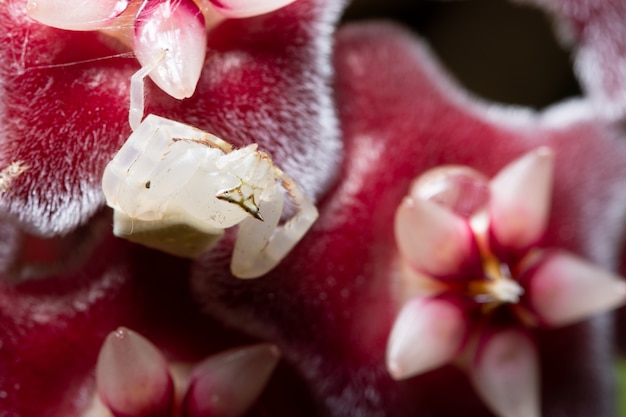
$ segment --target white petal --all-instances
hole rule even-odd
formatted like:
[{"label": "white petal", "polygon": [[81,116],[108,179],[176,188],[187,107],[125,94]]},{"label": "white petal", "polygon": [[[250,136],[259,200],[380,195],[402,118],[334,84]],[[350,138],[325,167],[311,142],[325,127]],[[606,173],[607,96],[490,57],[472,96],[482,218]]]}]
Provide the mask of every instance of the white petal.
[{"label": "white petal", "polygon": [[471,234],[468,223],[447,209],[432,202],[413,198],[405,198],[396,212],[395,225],[396,240],[401,253],[406,260],[417,269],[437,277],[444,277],[448,275],[458,273],[460,269],[469,259],[472,249]]},{"label": "white petal", "polygon": [[429,200],[447,208],[463,218],[469,218],[477,212],[485,208],[489,200],[489,181],[484,175],[473,169],[465,166],[450,165],[434,168],[421,175],[411,186],[410,196],[424,200]]},{"label": "white petal", "polygon": [[540,417],[538,361],[535,348],[527,336],[517,330],[507,330],[489,336],[484,344],[479,347],[478,357],[470,370],[470,376],[477,392],[489,408],[499,417]]},{"label": "white petal", "polygon": [[65,0],[29,0],[27,4],[28,13],[30,17],[46,25],[62,29],[77,30],[94,30],[106,27],[112,20],[123,12],[128,6],[130,0],[81,0],[77,1]]},{"label": "white petal", "polygon": [[435,279],[415,269],[404,259],[400,259],[394,271],[398,274],[394,279],[400,284],[394,288],[394,293],[398,300],[403,304],[410,299],[418,296],[423,297],[439,294],[445,291],[449,290],[449,286],[444,282]]},{"label": "white petal", "polygon": [[394,324],[388,341],[386,362],[388,370],[394,379],[404,379],[437,368],[451,361],[459,351],[467,331],[467,323],[463,313],[459,307],[448,301],[428,298],[414,298],[403,307]]},{"label": "white petal", "polygon": [[144,66],[150,66],[163,55],[162,59],[149,75],[160,88],[170,95],[178,99],[182,99],[193,95],[204,64],[207,45],[207,36],[204,17],[197,5],[192,0],[182,0],[174,2],[166,0],[155,0],[147,2],[138,14],[133,42],[133,47],[139,61]]},{"label": "white petal", "polygon": [[264,389],[280,357],[280,352],[276,346],[267,344],[259,345],[231,350],[208,358],[195,368],[192,372],[189,389],[184,400],[184,415],[188,417],[216,416],[225,417],[237,417],[243,415],[256,400]]},{"label": "white petal", "polygon": [[626,301],[626,283],[623,278],[605,271],[575,256],[564,252],[559,252],[548,256],[546,260],[542,262],[530,278],[530,301],[538,314],[548,325],[559,326],[567,325],[594,315],[623,305]]},{"label": "white petal", "polygon": [[491,182],[490,224],[494,234],[499,244],[505,247],[515,249],[524,249],[541,238],[544,232],[549,215],[553,179],[553,153],[548,147],[541,147],[523,156],[505,167]]},{"label": "white petal", "polygon": [[215,9],[224,16],[231,18],[243,18],[267,13],[278,9],[288,5],[296,0],[209,0]]},{"label": "white petal", "polygon": [[107,336],[99,355],[96,368],[96,382],[98,394],[105,405],[116,415],[150,415],[160,413],[171,408],[174,392],[166,360],[153,344],[137,333],[125,328],[121,328]]}]

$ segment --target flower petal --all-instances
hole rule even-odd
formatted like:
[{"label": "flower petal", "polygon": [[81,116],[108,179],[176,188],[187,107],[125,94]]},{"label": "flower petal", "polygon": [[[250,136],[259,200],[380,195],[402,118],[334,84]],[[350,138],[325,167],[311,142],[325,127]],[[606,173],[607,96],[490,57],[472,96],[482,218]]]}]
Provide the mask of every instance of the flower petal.
[{"label": "flower petal", "polygon": [[62,29],[77,30],[93,30],[106,27],[112,20],[126,10],[129,4],[129,0],[98,0],[94,1],[86,0],[77,1],[55,0],[29,0],[27,4],[28,13],[30,17],[46,25]]},{"label": "flower petal", "polygon": [[166,415],[172,406],[174,393],[173,384],[166,360],[153,344],[137,333],[125,328],[120,328],[107,337],[100,352],[96,369],[96,381],[98,393],[102,401],[115,415],[126,416],[141,416]]},{"label": "flower petal", "polygon": [[270,377],[280,358],[280,352],[275,345],[263,344],[249,347],[234,349],[208,358],[195,368],[191,376],[190,385],[184,401],[184,416],[189,417],[215,416],[226,417],[237,417],[243,415],[256,400],[264,389]]},{"label": "flower petal", "polygon": [[553,153],[548,147],[540,147],[511,163],[501,170],[491,182],[490,225],[499,245],[512,249],[523,250],[541,238],[545,230],[549,214],[552,187],[553,165]]},{"label": "flower petal", "polygon": [[457,166],[451,165],[434,168],[421,175],[412,185],[410,195],[425,200],[429,200],[448,208],[461,217],[468,218],[486,206],[489,200],[489,181],[483,174],[466,166]]},{"label": "flower petal", "polygon": [[197,5],[192,0],[181,0],[173,2],[166,0],[151,0],[146,2],[138,14],[133,41],[133,47],[140,63],[144,66],[150,66],[155,65],[155,61],[164,53],[162,61],[158,63],[149,75],[158,86],[170,95],[178,99],[190,97],[195,91],[204,63],[206,51],[207,37],[204,17]]},{"label": "flower petal", "polygon": [[445,300],[426,298],[414,298],[405,305],[400,312],[392,328],[387,347],[387,368],[394,379],[404,379],[439,367],[451,361],[459,351],[468,330],[465,318],[459,307],[450,302]]},{"label": "flower petal", "polygon": [[530,302],[538,314],[550,326],[562,326],[570,324],[608,310],[618,307],[626,302],[626,283],[623,278],[610,273],[566,252],[559,252],[548,256],[546,260],[541,263],[529,278]]},{"label": "flower petal", "polygon": [[472,250],[472,237],[468,223],[447,209],[429,201],[409,197],[404,199],[398,208],[395,219],[395,235],[400,252],[412,266],[419,270],[437,277],[445,277],[457,274],[468,261]]},{"label": "flower petal", "polygon": [[516,330],[506,330],[487,336],[486,341],[479,348],[478,356],[470,371],[471,378],[476,390],[493,412],[500,417],[537,417],[541,416],[539,402],[539,378],[538,361],[535,347],[526,335]]},{"label": "flower petal", "polygon": [[243,18],[267,13],[278,9],[288,5],[296,0],[209,0],[215,9],[221,14],[230,18]]}]

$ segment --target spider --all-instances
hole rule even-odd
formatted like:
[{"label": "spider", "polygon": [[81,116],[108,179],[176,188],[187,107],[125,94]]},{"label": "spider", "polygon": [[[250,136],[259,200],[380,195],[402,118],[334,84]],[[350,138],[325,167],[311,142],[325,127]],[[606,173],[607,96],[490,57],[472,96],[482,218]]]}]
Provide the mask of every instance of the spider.
[{"label": "spider", "polygon": [[[240,278],[254,278],[265,274],[277,265],[301,239],[318,216],[317,210],[293,180],[273,163],[269,156],[253,144],[237,149],[218,137],[188,125],[150,114],[142,122],[143,108],[143,80],[163,57],[165,51],[155,62],[140,69],[131,79],[131,108],[129,119],[133,132],[104,170],[102,184],[107,204],[114,209],[114,235],[180,256],[197,258],[223,235],[225,229],[239,225],[231,263],[231,273]],[[296,205],[297,213],[280,225],[284,202],[281,186]]]}]

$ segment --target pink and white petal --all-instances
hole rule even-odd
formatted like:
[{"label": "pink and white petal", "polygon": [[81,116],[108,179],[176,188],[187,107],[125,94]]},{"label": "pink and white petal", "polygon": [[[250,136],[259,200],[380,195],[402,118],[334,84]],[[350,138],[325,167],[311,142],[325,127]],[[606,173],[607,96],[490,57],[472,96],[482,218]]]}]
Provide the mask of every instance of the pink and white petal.
[{"label": "pink and white petal", "polygon": [[541,147],[528,153],[504,167],[490,182],[491,198],[489,210],[490,226],[499,246],[516,250],[522,250],[535,243],[543,236],[549,216],[553,177],[553,151],[546,147]]},{"label": "pink and white petal", "polygon": [[547,256],[529,278],[529,300],[535,311],[546,324],[552,326],[561,326],[568,325],[600,313],[619,307],[626,302],[626,283],[623,278],[608,272],[566,252],[558,252]]},{"label": "pink and white petal", "polygon": [[190,380],[190,385],[183,403],[184,415],[188,417],[216,416],[223,417],[235,417],[242,416],[257,399],[264,389],[280,358],[280,352],[276,346],[268,344],[262,344],[243,348],[238,348],[209,357],[193,370]]},{"label": "pink and white petal", "polygon": [[110,22],[126,10],[129,4],[129,0],[80,0],[76,1],[58,0],[29,0],[27,4],[28,15],[35,20],[46,25],[61,29],[78,30],[94,30],[104,28],[108,26]]},{"label": "pink and white petal", "polygon": [[99,354],[96,369],[96,382],[98,394],[104,405],[108,407],[114,415],[122,417],[131,416],[168,416],[172,406],[174,398],[174,388],[166,360],[154,345],[142,336],[131,330],[124,328],[120,328],[107,337]]},{"label": "pink and white petal", "polygon": [[208,0],[219,13],[229,18],[243,18],[262,14],[270,12],[286,6],[294,2],[296,0]]},{"label": "pink and white petal", "polygon": [[440,299],[424,298],[414,298],[404,305],[394,323],[388,340],[386,358],[387,368],[393,378],[398,380],[408,378],[437,368],[451,361],[459,352],[468,331],[468,324],[461,308],[450,301]]},{"label": "pink and white petal", "polygon": [[437,278],[457,275],[468,261],[472,252],[473,246],[471,231],[467,222],[446,208],[435,203],[417,198],[408,197],[403,200],[397,210],[395,220],[395,231],[396,241],[402,256],[416,269],[431,275]]},{"label": "pink and white petal", "polygon": [[477,392],[489,408],[499,417],[540,417],[539,384],[539,369],[536,348],[527,335],[518,330],[505,330],[486,335],[478,349],[477,355],[469,370],[470,378]]},{"label": "pink and white petal", "polygon": [[206,51],[207,35],[204,16],[196,4],[191,0],[182,0],[174,2],[163,0],[151,0],[146,2],[138,14],[133,41],[133,48],[140,63],[145,67],[155,66],[149,74],[150,78],[164,91],[173,97],[180,99],[190,97],[195,91],[204,63]]},{"label": "pink and white petal", "polygon": [[409,300],[415,297],[427,297],[437,295],[449,290],[448,283],[435,279],[430,276],[419,271],[414,268],[408,263],[406,259],[400,258],[397,263],[397,269],[393,270],[394,278],[398,283],[393,292],[397,300],[397,305],[402,305]]},{"label": "pink and white petal", "polygon": [[489,197],[489,181],[487,177],[470,167],[458,165],[449,165],[431,169],[424,173],[413,182],[409,195],[418,198],[435,202],[440,205],[446,207],[463,218],[468,218],[488,205]]}]

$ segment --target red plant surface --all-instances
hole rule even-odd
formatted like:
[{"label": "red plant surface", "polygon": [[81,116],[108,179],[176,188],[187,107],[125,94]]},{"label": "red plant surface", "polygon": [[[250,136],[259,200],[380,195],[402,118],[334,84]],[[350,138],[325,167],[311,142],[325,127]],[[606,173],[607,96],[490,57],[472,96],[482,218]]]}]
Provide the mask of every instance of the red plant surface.
[{"label": "red plant surface", "polygon": [[[423,43],[401,28],[380,24],[349,25],[334,33],[342,5],[332,0],[300,0],[278,11],[249,19],[224,21],[209,33],[207,59],[195,96],[180,103],[148,83],[147,111],[202,128],[237,145],[256,142],[318,202],[321,218],[288,257],[268,275],[253,281],[236,280],[228,271],[233,234],[193,263],[120,241],[110,234],[111,217],[99,188],[103,168],[131,131],[127,123],[129,78],[139,67],[133,58],[113,57],[126,49],[100,32],[68,32],[45,26],[27,18],[24,0],[4,0],[0,9],[0,139],[0,168],[22,160],[28,167],[0,197],[3,237],[0,253],[0,413],[3,417],[80,416],[94,397],[94,368],[99,349],[107,334],[119,326],[131,327],[156,344],[170,360],[197,361],[219,350],[256,340],[271,341],[281,349],[284,360],[251,415],[295,416],[490,416],[461,371],[449,366],[403,382],[392,381],[384,365],[387,336],[400,305],[395,295],[398,286],[397,253],[393,232],[394,213],[414,177],[435,166],[452,163],[468,165],[490,176],[515,158],[542,144],[552,148],[556,159],[553,204],[543,245],[564,248],[610,271],[619,267],[626,216],[626,148],[620,123],[625,92],[618,68],[623,58],[624,2],[552,1],[548,6],[576,28],[577,64],[585,92],[582,98],[558,104],[540,112],[488,103],[471,96],[451,80]],[[612,416],[612,327],[608,316],[601,316],[558,330],[535,330],[542,373],[543,416]]]}]

